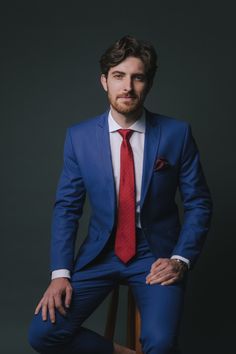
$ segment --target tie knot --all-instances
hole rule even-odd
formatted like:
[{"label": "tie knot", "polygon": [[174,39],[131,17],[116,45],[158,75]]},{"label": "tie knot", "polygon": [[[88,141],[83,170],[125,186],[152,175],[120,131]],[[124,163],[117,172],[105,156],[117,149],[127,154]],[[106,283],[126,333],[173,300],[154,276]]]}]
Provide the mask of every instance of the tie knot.
[{"label": "tie knot", "polygon": [[123,138],[123,139],[127,141],[128,140],[129,140],[131,136],[134,131],[130,129],[119,129],[118,131]]}]

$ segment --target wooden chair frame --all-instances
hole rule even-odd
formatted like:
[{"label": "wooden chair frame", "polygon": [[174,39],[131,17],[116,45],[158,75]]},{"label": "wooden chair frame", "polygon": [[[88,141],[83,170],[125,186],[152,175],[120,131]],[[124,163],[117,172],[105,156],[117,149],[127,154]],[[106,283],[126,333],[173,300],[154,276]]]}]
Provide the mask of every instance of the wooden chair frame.
[{"label": "wooden chair frame", "polygon": [[[127,325],[126,344],[128,348],[135,350],[137,354],[142,354],[141,344],[139,340],[141,323],[140,314],[135,302],[132,292],[130,287],[128,287],[128,297],[127,320]],[[107,317],[104,336],[112,341],[114,338],[115,329],[116,323],[117,314],[119,299],[119,293],[120,285],[127,285],[122,283],[116,286],[112,292]]]}]

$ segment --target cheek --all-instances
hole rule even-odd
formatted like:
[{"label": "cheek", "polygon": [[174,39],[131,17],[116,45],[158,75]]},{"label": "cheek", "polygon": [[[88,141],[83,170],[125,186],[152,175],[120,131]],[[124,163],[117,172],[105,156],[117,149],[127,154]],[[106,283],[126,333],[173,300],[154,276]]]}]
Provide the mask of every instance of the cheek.
[{"label": "cheek", "polygon": [[135,89],[136,93],[141,97],[145,97],[147,90],[147,89],[146,85],[137,85]]},{"label": "cheek", "polygon": [[118,82],[119,83],[114,83],[111,85],[109,85],[108,90],[109,96],[114,97],[116,97],[122,90],[121,84]]}]

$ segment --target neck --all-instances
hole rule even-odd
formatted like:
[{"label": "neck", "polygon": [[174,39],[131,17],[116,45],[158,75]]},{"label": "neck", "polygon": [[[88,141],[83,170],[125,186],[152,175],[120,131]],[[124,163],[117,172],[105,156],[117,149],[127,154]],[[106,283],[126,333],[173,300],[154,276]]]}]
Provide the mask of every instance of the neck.
[{"label": "neck", "polygon": [[143,111],[143,107],[140,107],[137,111],[128,113],[120,113],[117,111],[111,106],[111,113],[113,118],[122,128],[126,129],[128,128],[138,120],[141,116]]}]

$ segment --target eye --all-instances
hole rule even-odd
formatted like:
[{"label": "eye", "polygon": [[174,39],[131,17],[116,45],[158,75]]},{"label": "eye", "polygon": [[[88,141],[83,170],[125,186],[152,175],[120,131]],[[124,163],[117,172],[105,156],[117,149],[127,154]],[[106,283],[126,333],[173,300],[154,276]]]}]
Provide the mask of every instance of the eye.
[{"label": "eye", "polygon": [[116,74],[112,77],[115,77],[117,79],[121,79],[123,77],[122,74]]},{"label": "eye", "polygon": [[136,75],[135,78],[135,80],[140,81],[144,81],[145,80],[145,76],[143,75]]}]

